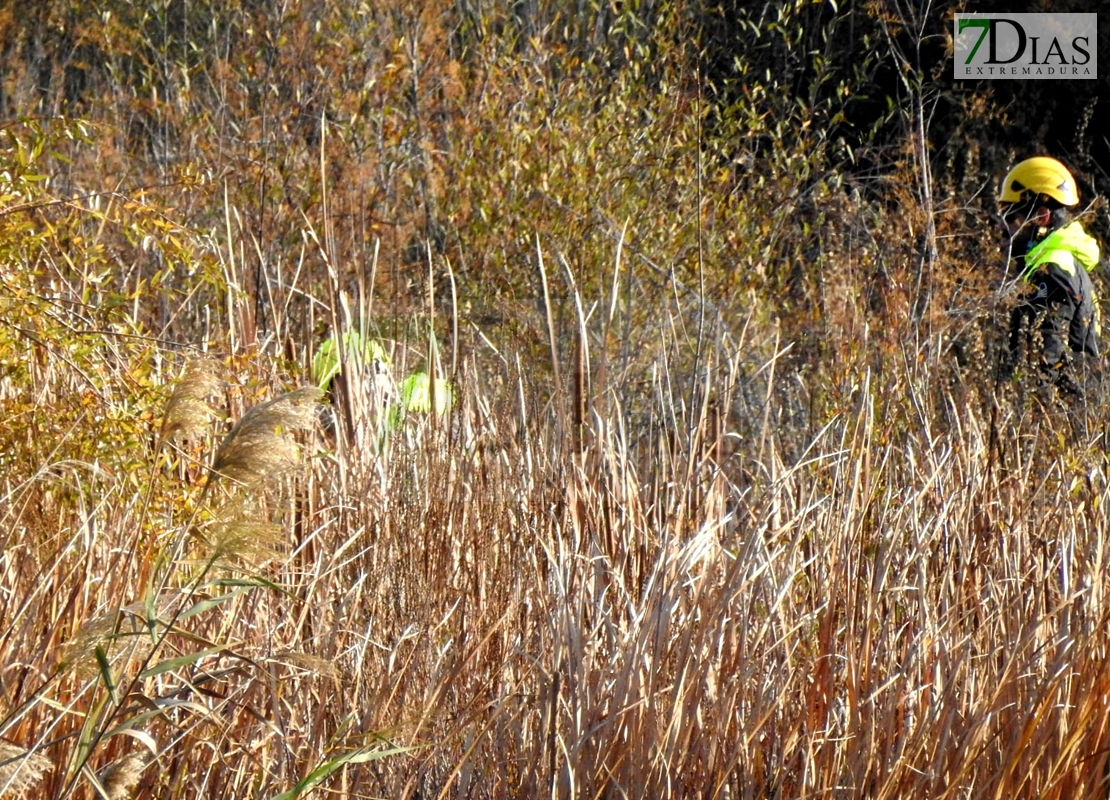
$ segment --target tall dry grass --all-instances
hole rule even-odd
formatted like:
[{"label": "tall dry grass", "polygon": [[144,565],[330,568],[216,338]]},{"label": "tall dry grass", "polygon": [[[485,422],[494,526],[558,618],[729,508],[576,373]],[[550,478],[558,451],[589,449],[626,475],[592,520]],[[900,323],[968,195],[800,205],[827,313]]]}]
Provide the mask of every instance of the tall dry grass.
[{"label": "tall dry grass", "polygon": [[[3,499],[3,736],[10,744],[4,794],[59,797],[295,797],[321,784],[345,797],[1093,797],[1106,795],[1107,521],[1101,397],[1070,411],[1049,397],[989,395],[913,357],[843,373],[839,390],[789,369],[789,351],[764,329],[707,320],[699,347],[685,305],[662,309],[657,346],[623,361],[601,347],[607,321],[581,316],[575,342],[549,341],[562,382],[549,391],[518,359],[484,344],[459,357],[457,406],[446,418],[415,418],[391,434],[372,424],[311,433],[314,392],[278,393],[308,371],[308,355],[284,377],[241,358],[195,362],[177,379],[166,367],[154,375],[165,410],[146,421],[151,444],[129,473],[41,450],[42,463],[8,462]],[[37,403],[48,410],[73,389],[73,366],[50,359],[29,365]],[[127,360],[121,361],[70,436],[123,403]],[[377,375],[350,373],[351,419],[374,420]],[[797,425],[798,408],[822,390],[840,401],[823,416]],[[2,399],[13,407],[26,400],[27,386],[8,381]],[[222,424],[220,407],[251,391],[260,402],[242,401]],[[229,366],[257,370],[247,382]]]},{"label": "tall dry grass", "polygon": [[[939,211],[944,262],[912,324],[914,237],[924,218],[896,152],[872,180],[837,172],[822,127],[769,75],[712,142],[704,138],[702,94],[682,59],[647,80],[614,80],[604,100],[559,46],[481,50],[468,84],[433,46],[446,20],[366,8],[384,44],[363,67],[384,80],[369,127],[355,125],[373,82],[354,80],[335,113],[252,106],[261,79],[249,68],[209,116],[182,130],[182,175],[119,151],[109,160],[176,181],[160,200],[153,189],[69,191],[101,177],[106,157],[85,124],[28,122],[4,128],[0,271],[0,796],[294,798],[314,791],[352,798],[507,797],[1101,797],[1106,795],[1106,404],[1097,386],[1079,408],[1026,386],[994,382],[989,334],[959,362],[949,351],[999,323],[1001,304],[986,290],[981,248],[967,245],[976,209]],[[310,363],[321,338],[381,335],[396,376],[346,363],[332,430],[319,427]],[[418,368],[457,386],[451,413],[390,424],[393,380]],[[333,73],[302,58],[320,27],[298,23],[277,64],[323,98],[351,49],[331,48]],[[48,189],[53,150],[74,166],[63,190]],[[250,132],[287,117],[298,121],[277,140]],[[246,44],[273,28],[235,17]],[[328,36],[344,47],[355,34],[341,15]]]}]

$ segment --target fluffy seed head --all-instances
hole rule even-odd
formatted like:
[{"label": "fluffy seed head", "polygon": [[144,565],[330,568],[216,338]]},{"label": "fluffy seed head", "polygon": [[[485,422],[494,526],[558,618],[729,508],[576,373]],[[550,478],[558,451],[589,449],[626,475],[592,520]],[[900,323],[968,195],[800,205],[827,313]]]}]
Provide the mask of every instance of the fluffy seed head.
[{"label": "fluffy seed head", "polygon": [[161,434],[164,441],[176,435],[182,438],[189,438],[203,433],[211,415],[211,411],[207,399],[221,390],[222,382],[218,375],[218,364],[212,359],[205,358],[191,361],[187,364],[181,377],[177,382],[165,411]]},{"label": "fluffy seed head", "polygon": [[[111,668],[125,670],[143,662],[152,651],[153,645],[149,632],[146,603],[138,601],[127,606],[91,619],[82,625],[64,648],[62,663],[64,667],[75,669],[80,676],[89,677],[97,675],[102,668],[99,658],[103,658]],[[172,596],[164,595],[159,598],[154,611],[161,618],[166,618],[172,611]]]},{"label": "fluffy seed head", "polygon": [[234,565],[256,565],[277,557],[283,538],[284,529],[279,525],[253,519],[248,516],[239,516],[217,521],[206,534],[206,538],[211,542],[215,559],[220,563]]},{"label": "fluffy seed head", "polygon": [[256,486],[273,477],[277,477],[294,469],[299,463],[299,448],[290,434],[295,431],[310,429],[315,422],[318,403],[322,393],[317,387],[303,387],[260,404],[250,409],[228,435],[217,452],[212,469],[214,477],[228,479],[247,486]]},{"label": "fluffy seed head", "polygon": [[0,796],[4,797],[15,796],[38,783],[44,774],[53,768],[52,762],[45,757],[8,742],[0,741]]},{"label": "fluffy seed head", "polygon": [[105,791],[108,800],[130,800],[136,787],[147,764],[147,760],[142,754],[130,754],[119,760],[110,764],[97,775],[98,779]]}]

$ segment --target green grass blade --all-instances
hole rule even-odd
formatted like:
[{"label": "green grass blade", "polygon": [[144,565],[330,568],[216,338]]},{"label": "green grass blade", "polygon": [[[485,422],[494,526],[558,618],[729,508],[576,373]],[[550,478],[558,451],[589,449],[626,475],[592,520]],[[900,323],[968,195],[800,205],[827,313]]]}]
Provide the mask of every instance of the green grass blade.
[{"label": "green grass blade", "polygon": [[204,658],[224,652],[228,649],[223,646],[218,646],[163,661],[146,669],[140,674],[140,678],[151,678],[182,667],[192,665]]},{"label": "green grass blade", "polygon": [[299,781],[293,789],[275,796],[270,800],[294,800],[315,787],[321,782],[347,764],[364,763],[404,753],[418,748],[414,747],[388,747],[381,749],[375,749],[365,748],[348,753],[323,763]]}]

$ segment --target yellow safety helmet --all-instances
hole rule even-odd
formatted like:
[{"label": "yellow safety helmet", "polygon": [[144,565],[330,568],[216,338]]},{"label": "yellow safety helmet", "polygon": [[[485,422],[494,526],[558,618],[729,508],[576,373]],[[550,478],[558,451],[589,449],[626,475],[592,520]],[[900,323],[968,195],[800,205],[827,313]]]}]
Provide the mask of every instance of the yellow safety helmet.
[{"label": "yellow safety helmet", "polygon": [[1075,180],[1067,168],[1059,161],[1051,157],[1037,156],[1022,161],[1012,168],[1005,178],[1000,192],[999,201],[1005,203],[1020,203],[1025,192],[1031,192],[1037,195],[1045,194],[1065,206],[1073,206],[1078,204],[1079,198]]}]

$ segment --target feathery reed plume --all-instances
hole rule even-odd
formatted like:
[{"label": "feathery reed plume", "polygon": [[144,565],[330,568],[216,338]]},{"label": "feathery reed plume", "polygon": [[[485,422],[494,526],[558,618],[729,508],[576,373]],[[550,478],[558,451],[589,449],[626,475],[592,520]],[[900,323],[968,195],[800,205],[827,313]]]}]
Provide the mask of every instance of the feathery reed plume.
[{"label": "feathery reed plume", "polygon": [[[147,616],[148,610],[144,601],[137,601],[126,606],[94,618],[82,625],[64,648],[62,666],[75,668],[80,676],[88,677],[96,674],[103,668],[97,658],[101,658],[112,667],[124,667],[135,664],[140,664],[152,653],[153,643],[150,637]],[[174,596],[164,595],[159,597],[155,611],[159,618],[168,616],[172,612]]]},{"label": "feathery reed plume", "polygon": [[341,672],[339,666],[335,661],[305,653],[285,651],[276,654],[266,660],[270,663],[295,667],[313,674],[335,678],[340,677]]},{"label": "feathery reed plume", "polygon": [[165,410],[160,437],[163,443],[176,434],[186,438],[203,433],[212,412],[206,400],[221,389],[222,382],[218,375],[218,363],[209,357],[190,361],[186,366],[181,377],[177,382]]},{"label": "feathery reed plume", "polygon": [[225,565],[255,565],[277,557],[278,547],[283,540],[283,526],[242,516],[218,520],[204,536],[211,544],[216,561]]},{"label": "feathery reed plume", "polygon": [[40,781],[44,773],[53,768],[52,762],[44,756],[32,752],[10,742],[0,741],[0,796],[9,797],[9,792],[17,794],[29,788]]},{"label": "feathery reed plume", "polygon": [[133,791],[141,778],[142,773],[148,763],[148,759],[142,754],[134,753],[110,764],[98,773],[97,777],[103,788],[108,800],[129,800],[133,795]]},{"label": "feathery reed plume", "polygon": [[315,422],[318,402],[323,393],[319,388],[312,386],[301,388],[264,402],[250,409],[226,437],[217,452],[211,471],[212,479],[225,478],[247,486],[257,485],[270,478],[279,476],[294,469],[299,464],[299,447],[289,434],[294,431],[310,429]]}]

